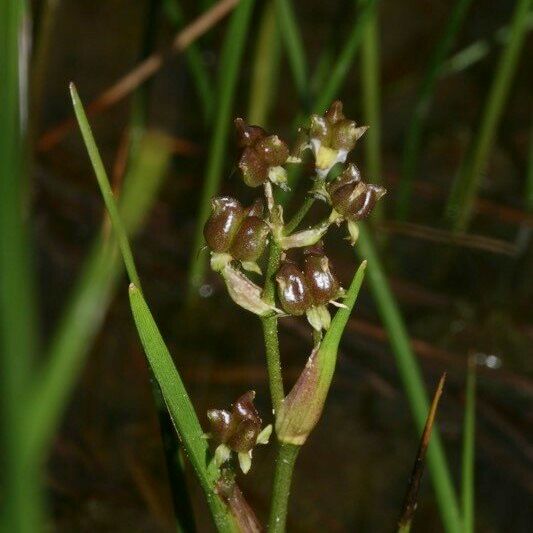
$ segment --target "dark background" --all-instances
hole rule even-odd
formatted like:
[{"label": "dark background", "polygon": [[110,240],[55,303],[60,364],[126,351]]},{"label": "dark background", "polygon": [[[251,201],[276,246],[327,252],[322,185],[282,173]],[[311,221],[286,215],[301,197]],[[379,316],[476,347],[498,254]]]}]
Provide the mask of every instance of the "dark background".
[{"label": "dark background", "polygon": [[[387,224],[375,230],[388,239],[383,257],[423,369],[428,390],[432,389],[443,369],[450,375],[438,418],[455,481],[459,483],[465,364],[469,352],[497,358],[499,369],[480,368],[476,460],[477,531],[528,531],[533,520],[531,498],[533,492],[531,428],[532,364],[532,218],[524,196],[531,117],[532,43],[528,35],[481,190],[482,206],[468,231],[516,245],[512,255],[456,246],[451,264],[435,275],[440,253],[449,247],[411,235],[398,235]],[[146,296],[203,421],[206,408],[227,406],[241,393],[253,387],[265,422],[271,420],[260,323],[230,302],[216,276],[208,276],[213,295],[200,301],[193,311],[184,312],[186,278],[196,214],[211,132],[204,128],[189,72],[182,56],[170,60],[150,84],[148,125],[192,142],[198,150],[174,158],[162,192],[143,230],[133,245]],[[53,509],[53,531],[169,531],[172,512],[145,362],[130,314],[124,277],[75,391],[47,467],[46,482]],[[301,452],[294,477],[288,531],[392,531],[397,519],[418,439],[387,339],[366,285],[344,340],[337,372],[322,421]],[[78,130],[71,132],[60,145],[36,156],[32,188],[41,305],[45,324],[43,338],[50,334],[102,218],[103,206]],[[510,20],[514,2],[475,0],[453,48],[455,53],[481,38],[489,41],[490,53],[462,72],[441,77],[427,120],[410,221],[423,226],[442,227],[442,214],[450,186],[466,147],[476,129],[501,48],[493,34]],[[74,81],[86,102],[134,66],[139,56],[149,2],[128,0],[78,0],[59,3],[46,76],[40,132],[71,114],[67,82]],[[380,3],[382,120],[384,183],[390,191],[383,201],[391,221],[405,131],[416,101],[416,91],[433,46],[449,15],[451,3],[435,0]],[[341,44],[352,19],[352,1],[294,2],[311,69],[329,38]],[[268,515],[274,447],[257,450],[252,471],[241,484],[260,519]],[[107,166],[111,167],[129,115],[128,101],[91,120]],[[283,360],[289,380],[294,380],[310,349],[310,338],[302,320],[285,320],[280,328]],[[280,79],[268,127],[286,137],[299,108],[286,58],[282,56]],[[258,20],[262,3],[258,2],[244,55],[234,115],[245,116]],[[441,525],[429,478],[425,475],[414,531],[440,531]],[[340,95],[347,115],[361,122],[360,68],[357,58]],[[206,64],[215,75],[226,23],[225,19],[200,42]],[[343,244],[331,250],[340,277],[346,286],[357,263]],[[222,190],[238,195],[244,190],[232,171],[237,151],[232,137]],[[157,18],[157,43],[166,44],[174,32],[162,13]],[[202,496],[196,489],[194,501],[202,521],[201,531],[208,529]],[[189,21],[201,11],[201,2],[183,2]],[[364,168],[362,140],[352,155]],[[37,15],[42,3],[33,3]]]}]

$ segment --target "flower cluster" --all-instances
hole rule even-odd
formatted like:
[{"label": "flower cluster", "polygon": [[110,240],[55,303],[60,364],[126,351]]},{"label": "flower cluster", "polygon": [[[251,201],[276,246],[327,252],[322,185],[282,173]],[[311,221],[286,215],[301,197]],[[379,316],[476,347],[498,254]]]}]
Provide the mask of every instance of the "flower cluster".
[{"label": "flower cluster", "polygon": [[296,262],[285,259],[282,263],[276,275],[276,280],[278,287],[278,295],[282,309],[289,315],[298,316],[306,314],[309,322],[316,331],[328,330],[331,319],[327,307],[327,303],[336,303],[336,300],[344,295],[344,291],[341,287],[337,278],[331,270],[331,262],[324,253],[321,242],[315,246],[304,249],[304,266],[302,270]]},{"label": "flower cluster", "polygon": [[236,452],[242,472],[247,473],[251,467],[252,451],[257,444],[267,444],[272,430],[272,424],[261,429],[262,421],[254,404],[255,391],[249,391],[237,399],[233,406],[231,411],[216,409],[209,410],[207,414],[211,429],[211,435],[219,444],[215,452],[215,463],[219,466],[228,461],[232,452]]},{"label": "flower cluster", "polygon": [[[302,443],[318,418],[326,393],[318,396],[313,392],[317,386],[325,355],[320,349],[323,332],[329,329],[331,319],[328,304],[346,307],[342,302],[345,294],[324,250],[322,240],[331,226],[346,223],[352,244],[357,240],[358,222],[369,216],[377,202],[387,192],[381,186],[364,183],[355,164],[346,164],[348,155],[367,128],[345,117],[341,101],[335,101],[323,116],[313,115],[306,127],[300,130],[300,139],[291,156],[288,145],[276,135],[269,134],[262,127],[249,125],[241,118],[235,120],[240,150],[238,165],[244,184],[254,188],[263,187],[267,210],[259,199],[246,209],[237,199],[225,196],[213,198],[211,214],[204,227],[204,236],[211,254],[211,268],[222,276],[230,297],[240,306],[260,316],[305,316],[316,333],[314,351],[297,386],[283,402],[276,424],[278,436],[283,442]],[[230,411],[214,409],[208,412],[212,438],[219,442],[215,452],[215,463],[225,469],[230,468],[232,453],[236,453],[242,471],[247,473],[251,464],[252,450],[257,443],[267,443],[272,427],[261,428],[262,422],[253,404],[255,393],[249,392],[239,398]],[[314,160],[313,182],[309,190],[310,197],[327,203],[330,209],[328,216],[311,227],[293,230],[304,217],[311,202],[306,202],[292,223],[285,224],[282,206],[275,201],[273,185],[287,190],[287,165],[301,163],[304,150],[310,150]],[[270,289],[266,292],[262,285],[248,275],[246,271],[262,276],[261,262],[268,245],[272,251],[264,284]],[[290,405],[301,405],[303,396],[313,398],[316,404],[311,415],[302,418],[299,409],[291,409]],[[333,165],[344,165],[337,177],[331,178]],[[302,249],[302,261],[294,261],[295,249]],[[237,500],[234,491],[227,489],[226,498]],[[294,435],[295,419],[303,421]]]}]

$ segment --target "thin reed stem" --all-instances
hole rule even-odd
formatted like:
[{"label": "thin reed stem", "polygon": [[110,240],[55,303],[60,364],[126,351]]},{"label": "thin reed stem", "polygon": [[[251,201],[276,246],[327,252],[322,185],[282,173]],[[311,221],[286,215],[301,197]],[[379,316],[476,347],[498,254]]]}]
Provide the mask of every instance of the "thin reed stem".
[{"label": "thin reed stem", "polygon": [[206,176],[199,203],[199,209],[191,254],[188,279],[188,294],[189,302],[196,298],[198,289],[201,285],[207,268],[206,256],[200,253],[203,246],[203,227],[209,215],[211,199],[219,189],[224,167],[229,129],[239,71],[249,24],[254,4],[254,0],[241,0],[231,18],[230,24],[224,41],[217,90],[218,98],[211,142],[206,171]]},{"label": "thin reed stem", "polygon": [[478,132],[475,136],[453,184],[446,208],[446,216],[453,231],[459,232],[467,230],[473,215],[473,208],[487,163],[496,135],[497,130],[515,71],[526,33],[527,25],[527,15],[531,5],[531,0],[517,0],[510,27],[510,39],[503,50],[494,76],[483,112]]},{"label": "thin reed stem", "polygon": [[408,216],[412,199],[412,193],[413,183],[420,155],[424,123],[428,113],[436,85],[456,36],[466,16],[471,0],[456,0],[443,33],[433,51],[426,71],[416,96],[416,104],[408,128],[403,152],[402,167],[402,176],[397,195],[397,201],[396,217],[400,220],[405,220]]},{"label": "thin reed stem", "polygon": [[463,431],[462,466],[461,492],[464,533],[474,533],[474,506],[475,484],[474,478],[475,440],[475,414],[476,392],[476,366],[475,355],[470,355],[468,361],[466,385],[465,408]]},{"label": "thin reed stem", "polygon": [[286,523],[288,511],[288,504],[293,473],[294,468],[297,457],[300,450],[300,446],[288,444],[279,444],[274,477],[274,489],[272,494],[272,498],[268,530],[271,533],[283,533],[286,529]]}]

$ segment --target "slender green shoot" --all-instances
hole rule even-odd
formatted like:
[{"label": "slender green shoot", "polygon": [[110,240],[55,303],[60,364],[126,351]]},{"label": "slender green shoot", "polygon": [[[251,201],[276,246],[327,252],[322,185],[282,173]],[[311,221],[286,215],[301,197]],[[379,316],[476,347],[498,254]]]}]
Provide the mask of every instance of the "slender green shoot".
[{"label": "slender green shoot", "polygon": [[[122,264],[115,238],[103,228],[92,247],[47,350],[47,355],[44,366],[36,380],[33,391],[31,412],[34,420],[26,444],[29,448],[29,454],[43,456],[52,439],[69,396],[75,385],[86,356],[101,325],[121,272]],[[141,140],[138,152],[133,156],[119,201],[119,213],[127,234],[131,236],[137,232],[157,195],[170,160],[171,144],[168,138],[156,133],[148,133]]]},{"label": "slender green shoot", "polygon": [[436,416],[439,401],[443,391],[446,375],[445,373],[441,376],[433,397],[426,420],[420,441],[416,459],[412,471],[404,501],[402,512],[398,524],[398,533],[407,533],[410,531],[413,519],[418,503],[418,495],[425,464],[425,459],[431,436],[432,431]]},{"label": "slender green shoot", "polygon": [[526,178],[525,203],[526,208],[529,212],[533,211],[533,114],[531,123],[530,132],[529,145],[528,162]]},{"label": "slender green shoot", "polygon": [[131,283],[129,291],[130,302],[133,315],[145,353],[161,391],[168,410],[187,454],[205,494],[216,525],[220,532],[231,532],[236,531],[233,519],[225,505],[215,491],[215,485],[219,476],[219,471],[214,462],[209,460],[208,443],[184,385],[141,292],[135,285]]},{"label": "slender green shoot", "polygon": [[446,215],[453,231],[458,232],[465,231],[468,227],[473,214],[473,209],[484,171],[495,139],[498,126],[516,69],[526,33],[528,12],[531,6],[531,0],[517,0],[510,26],[510,39],[503,50],[494,76],[483,112],[478,132],[475,136],[453,184],[446,208]]},{"label": "slender green shoot", "polygon": [[466,382],[466,393],[465,410],[463,430],[462,467],[462,506],[464,533],[474,533],[474,506],[475,484],[474,468],[475,460],[475,414],[476,392],[476,366],[475,355],[470,355],[468,361],[467,375]]},{"label": "slender green shoot", "polygon": [[24,161],[27,132],[23,129],[26,101],[26,95],[20,93],[21,81],[25,74],[26,58],[19,47],[23,39],[29,39],[24,33],[30,25],[23,23],[28,14],[26,1],[0,3],[0,236],[0,425],[0,446],[2,450],[2,471],[1,476],[2,496],[0,500],[0,530],[27,533],[37,531],[42,524],[42,504],[39,479],[40,469],[32,459],[20,453],[20,445],[26,437],[27,426],[30,421],[26,411],[26,397],[37,347],[37,310],[30,254],[30,240],[27,229],[28,225],[25,215],[27,208],[27,175]]},{"label": "slender green shoot", "polygon": [[310,108],[310,98],[308,81],[307,66],[302,38],[299,29],[293,9],[291,0],[274,0],[276,5],[276,12],[280,27],[282,37],[288,57],[294,81],[300,100],[301,106],[306,113]]},{"label": "slender green shoot", "polygon": [[206,496],[207,501],[218,529],[222,532],[236,532],[234,521],[225,505],[215,491],[215,484],[219,476],[219,471],[214,462],[209,460],[208,444],[187,392],[144,299],[140,288],[133,280],[138,278],[125,226],[119,214],[118,207],[112,194],[109,182],[81,102],[74,87],[71,83],[71,92],[77,119],[99,183],[126,269],[130,278],[130,302],[133,314],[149,365],[157,383],[154,394],[159,411],[164,407],[158,403],[160,398],[156,391],[160,393],[184,447]]},{"label": "slender green shoot", "polygon": [[230,26],[224,41],[217,88],[218,98],[214,120],[214,131],[211,141],[207,165],[206,176],[201,196],[189,267],[188,286],[188,295],[190,300],[194,299],[204,278],[207,265],[206,256],[201,254],[203,243],[203,227],[209,215],[211,198],[215,195],[219,188],[223,172],[227,146],[229,129],[239,72],[248,28],[254,3],[254,0],[241,0],[231,17]]},{"label": "slender green shoot", "polygon": [[[421,371],[411,347],[408,334],[398,306],[391,290],[376,249],[368,229],[361,223],[359,238],[356,249],[360,257],[367,259],[368,263],[368,279],[382,320],[387,330],[392,349],[394,353],[400,375],[416,425],[421,432],[423,428],[428,410],[428,399],[424,386]],[[449,533],[458,533],[462,532],[459,509],[455,492],[440,437],[436,429],[428,452],[428,459],[429,469],[445,529]]]},{"label": "slender green shoot", "polygon": [[357,3],[360,7],[357,11],[357,17],[351,29],[345,44],[340,53],[338,58],[331,71],[323,88],[321,89],[313,106],[314,112],[319,113],[323,113],[334,99],[338,97],[338,92],[350,69],[359,46],[363,38],[365,26],[373,12],[373,7],[377,0],[365,0]]},{"label": "slender green shoot", "polygon": [[[213,114],[215,101],[213,91],[212,83],[204,60],[202,56],[202,51],[196,43],[191,43],[184,52],[187,63],[192,76],[196,91],[200,100],[205,123],[208,124]],[[180,0],[163,0],[163,8],[166,15],[176,30],[183,28],[185,24],[185,18]]]},{"label": "slender green shoot", "polygon": [[[364,123],[370,126],[366,134],[364,143],[366,170],[368,176],[373,183],[381,183],[381,134],[380,87],[379,34],[379,21],[377,4],[373,4],[370,16],[364,26],[361,55],[362,106]],[[373,219],[380,221],[383,217],[383,203],[378,203],[374,210]]]},{"label": "slender green shoot", "polygon": [[424,123],[429,111],[436,85],[456,36],[463,23],[472,0],[456,0],[445,28],[431,55],[428,66],[416,96],[416,104],[408,128],[403,152],[402,165],[402,178],[398,189],[396,217],[401,220],[405,220],[408,216],[412,199],[412,187],[421,151]]},{"label": "slender green shoot", "polygon": [[279,29],[277,21],[274,0],[270,0],[264,6],[258,31],[252,75],[248,113],[248,121],[252,124],[260,124],[265,127],[273,102],[273,98],[276,93],[275,88],[278,80],[281,51]]},{"label": "slender green shoot", "polygon": [[129,278],[137,287],[141,287],[139,278],[133,258],[126,231],[121,221],[110,184],[101,158],[98,150],[84,109],[79,98],[75,85],[70,83],[70,91],[74,109],[81,133],[89,155],[108,212],[113,226]]},{"label": "slender green shoot", "polygon": [[288,512],[288,504],[293,473],[296,460],[301,447],[296,445],[279,443],[274,478],[274,488],[272,494],[272,498],[269,523],[268,529],[269,533],[284,533],[286,529],[286,524]]}]

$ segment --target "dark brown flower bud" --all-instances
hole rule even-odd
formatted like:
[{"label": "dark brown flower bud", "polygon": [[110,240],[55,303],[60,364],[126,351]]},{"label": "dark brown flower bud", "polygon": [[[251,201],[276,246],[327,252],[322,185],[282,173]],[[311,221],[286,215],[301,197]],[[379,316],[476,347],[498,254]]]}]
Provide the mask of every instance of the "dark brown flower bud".
[{"label": "dark brown flower bud", "polygon": [[261,430],[262,421],[253,403],[255,396],[255,391],[248,391],[239,398],[234,404],[231,412],[224,410],[213,409],[208,411],[207,416],[209,420],[213,437],[219,442],[226,445],[232,450],[238,452],[248,452],[255,446],[257,438]]},{"label": "dark brown flower bud", "polygon": [[253,125],[249,125],[241,118],[236,118],[234,122],[237,132],[237,138],[239,147],[243,148],[249,146],[251,146],[258,142],[261,139],[267,136],[266,131],[262,127]]},{"label": "dark brown flower bud", "polygon": [[263,253],[267,244],[270,229],[266,222],[255,216],[248,216],[242,222],[233,240],[230,250],[230,254],[237,260],[245,262],[254,262],[258,260]]},{"label": "dark brown flower bud", "polygon": [[340,284],[338,280],[331,270],[331,265],[328,258],[324,254],[321,246],[315,246],[304,250],[305,257],[304,262],[304,269],[306,282],[307,286],[311,292],[314,305],[326,305],[332,300],[338,297],[340,289]]},{"label": "dark brown flower bud", "polygon": [[238,165],[242,173],[244,182],[249,186],[256,187],[261,185],[270,179],[275,183],[282,184],[286,181],[285,170],[276,167],[281,167],[286,161],[289,155],[289,151],[287,145],[276,135],[269,135],[261,127],[248,125],[241,119],[236,119],[235,124],[237,129],[239,146],[244,148],[238,163]]},{"label": "dark brown flower bud", "polygon": [[366,127],[358,127],[354,121],[345,118],[342,107],[341,101],[334,101],[324,115],[325,116],[313,115],[311,118],[309,129],[310,144],[315,155],[315,164],[317,172],[320,177],[325,177],[336,163],[345,161],[348,153],[353,149],[357,141],[367,129]]},{"label": "dark brown flower bud", "polygon": [[212,213],[204,227],[204,237],[209,247],[213,252],[222,253],[227,252],[231,245],[233,239],[238,230],[244,215],[244,210],[239,201],[229,197],[217,197],[212,200]]},{"label": "dark brown flower bud", "polygon": [[305,275],[294,262],[288,261],[284,261],[276,275],[276,279],[278,286],[278,296],[283,310],[288,314],[297,316],[302,315],[312,306],[312,296],[306,284]]},{"label": "dark brown flower bud", "polygon": [[385,189],[379,186],[365,183],[361,180],[360,172],[355,165],[350,164],[342,174],[327,187],[332,205],[336,211],[349,220],[356,221],[366,218],[370,214],[378,200],[386,193]]}]

